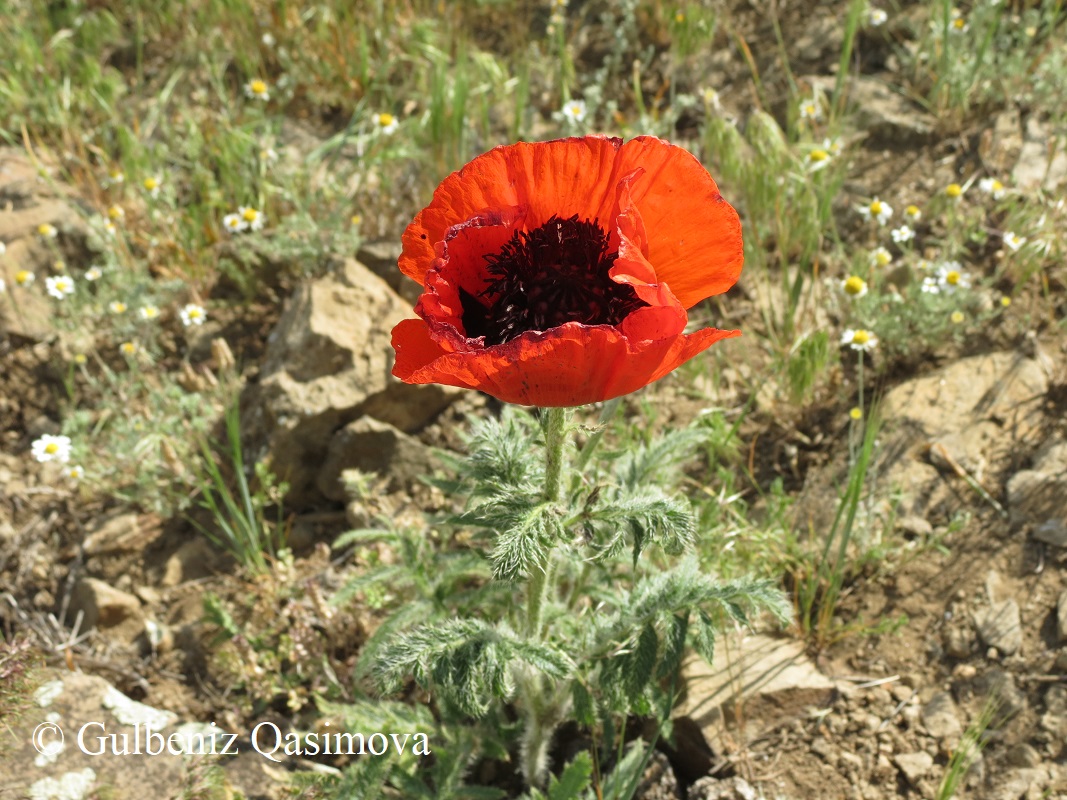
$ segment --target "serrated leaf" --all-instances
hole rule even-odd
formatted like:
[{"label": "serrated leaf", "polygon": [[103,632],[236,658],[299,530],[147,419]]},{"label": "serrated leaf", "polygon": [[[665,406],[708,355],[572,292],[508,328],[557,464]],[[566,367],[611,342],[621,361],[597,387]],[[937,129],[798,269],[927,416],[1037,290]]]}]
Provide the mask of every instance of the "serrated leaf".
[{"label": "serrated leaf", "polygon": [[593,768],[592,758],[588,752],[582,751],[565,767],[558,779],[554,777],[551,779],[548,791],[548,800],[577,800],[589,786]]}]

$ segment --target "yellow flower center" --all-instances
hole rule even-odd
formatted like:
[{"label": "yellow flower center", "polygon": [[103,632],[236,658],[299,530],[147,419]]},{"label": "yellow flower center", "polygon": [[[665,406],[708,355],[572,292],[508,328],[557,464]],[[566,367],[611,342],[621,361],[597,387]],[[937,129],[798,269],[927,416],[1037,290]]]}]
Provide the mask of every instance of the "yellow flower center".
[{"label": "yellow flower center", "polygon": [[23,285],[32,280],[33,273],[27,270],[22,270],[17,272],[15,278],[17,284]]},{"label": "yellow flower center", "polygon": [[878,266],[884,267],[890,264],[892,260],[891,254],[884,250],[880,250],[875,252],[875,261]]},{"label": "yellow flower center", "polygon": [[906,214],[912,217],[917,217],[920,213],[920,209],[915,205],[909,205],[905,210]]},{"label": "yellow flower center", "polygon": [[961,17],[954,20],[952,24],[956,29],[961,30],[966,26],[966,20],[962,17]]},{"label": "yellow flower center", "polygon": [[954,270],[948,272],[945,276],[945,281],[949,284],[954,286],[959,284],[961,277],[960,273]]},{"label": "yellow flower center", "polygon": [[117,206],[111,206],[108,210],[108,216],[112,219],[118,219],[124,217],[124,211],[121,207]]},{"label": "yellow flower center", "polygon": [[123,342],[120,347],[123,353],[128,355],[132,355],[136,349],[136,345],[131,342]]},{"label": "yellow flower center", "polygon": [[111,304],[111,309],[113,313],[124,313],[128,307],[124,303],[120,302],[115,302]]},{"label": "yellow flower center", "polygon": [[854,420],[858,420],[862,419],[863,415],[862,410],[858,407],[853,407],[849,412],[850,418]]},{"label": "yellow flower center", "polygon": [[881,214],[883,210],[883,205],[880,201],[876,200],[871,202],[869,209],[871,214],[876,216]]},{"label": "yellow flower center", "polygon": [[44,452],[51,455],[57,453],[60,447],[54,442],[48,442],[44,448]]},{"label": "yellow flower center", "polygon": [[386,113],[381,113],[378,117],[378,122],[381,127],[387,127],[393,124],[395,118],[392,114]]},{"label": "yellow flower center", "polygon": [[955,324],[961,324],[964,320],[964,314],[959,311],[954,311],[951,315],[950,320]]},{"label": "yellow flower center", "polygon": [[864,280],[857,276],[851,276],[844,282],[844,289],[847,294],[854,295],[858,295],[862,293],[866,285]]},{"label": "yellow flower center", "polygon": [[246,208],[242,214],[243,219],[248,222],[253,222],[259,217],[259,213],[256,209],[252,208]]},{"label": "yellow flower center", "polygon": [[1012,301],[1010,297],[1002,297],[1000,302],[1003,307],[1007,307],[1011,305]]},{"label": "yellow flower center", "polygon": [[260,95],[267,93],[267,86],[265,82],[257,79],[250,82],[250,89],[253,94]]},{"label": "yellow flower center", "polygon": [[201,313],[199,309],[190,309],[188,312],[188,316],[192,319],[197,319],[201,317]]},{"label": "yellow flower center", "polygon": [[76,364],[82,364],[86,363],[87,359],[86,355],[82,353],[77,353],[79,354],[75,354],[73,359]]},{"label": "yellow flower center", "polygon": [[946,195],[951,198],[959,198],[962,194],[962,187],[958,184],[954,183],[947,186],[945,190]]},{"label": "yellow flower center", "polygon": [[998,180],[994,179],[991,185],[992,192],[998,192],[1003,190],[1003,184]]},{"label": "yellow flower center", "polygon": [[362,215],[356,214],[351,217],[351,224],[356,227],[362,223]]},{"label": "yellow flower center", "polygon": [[857,345],[866,345],[870,340],[870,334],[865,330],[858,330],[854,332],[852,342]]},{"label": "yellow flower center", "polygon": [[810,160],[814,162],[821,162],[826,160],[830,157],[827,151],[820,149],[816,149],[811,152],[809,156]]},{"label": "yellow flower center", "polygon": [[146,190],[151,191],[156,190],[159,186],[159,182],[156,178],[151,177],[144,179],[143,185]]},{"label": "yellow flower center", "polygon": [[38,226],[38,231],[39,235],[44,236],[50,236],[55,229],[54,229],[52,225],[46,223],[42,223],[42,224]]}]

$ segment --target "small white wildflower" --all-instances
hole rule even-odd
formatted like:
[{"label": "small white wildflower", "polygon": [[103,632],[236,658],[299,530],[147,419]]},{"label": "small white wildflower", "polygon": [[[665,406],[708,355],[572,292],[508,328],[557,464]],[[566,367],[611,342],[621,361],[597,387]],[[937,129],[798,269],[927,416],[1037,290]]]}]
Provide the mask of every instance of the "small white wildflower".
[{"label": "small white wildflower", "polygon": [[883,268],[892,263],[893,257],[891,253],[884,247],[881,246],[870,252],[870,259],[872,266]]},{"label": "small white wildflower", "polygon": [[951,19],[949,27],[950,33],[959,34],[966,32],[969,28],[966,18],[958,8],[951,9]]},{"label": "small white wildflower", "polygon": [[915,237],[915,232],[909,225],[903,225],[891,231],[891,237],[894,242],[898,244],[902,244],[912,241]]},{"label": "small white wildflower", "polygon": [[827,149],[821,148],[815,148],[807,153],[806,158],[806,165],[809,172],[816,172],[824,168],[830,164],[831,160],[831,154]]},{"label": "small white wildflower", "polygon": [[582,122],[585,118],[587,114],[587,108],[584,100],[571,100],[562,107],[562,113],[566,121],[571,124],[577,124]]},{"label": "small white wildflower", "polygon": [[137,343],[126,341],[119,345],[119,350],[124,356],[131,357],[136,355],[139,349]]},{"label": "small white wildflower", "polygon": [[142,185],[152,198],[158,197],[162,183],[162,179],[154,176],[149,176],[143,180]]},{"label": "small white wildflower", "polygon": [[6,246],[3,241],[0,241],[0,256],[4,255],[6,252]]},{"label": "small white wildflower", "polygon": [[949,199],[958,202],[962,197],[965,191],[961,185],[957,183],[952,183],[945,187],[944,192]]},{"label": "small white wildflower", "polygon": [[379,113],[374,116],[374,122],[381,134],[390,135],[398,129],[399,123],[396,117],[390,113]]},{"label": "small white wildflower", "polygon": [[799,107],[799,114],[802,119],[808,119],[814,121],[821,119],[822,115],[818,102],[813,98],[802,101]]},{"label": "small white wildflower", "polygon": [[937,280],[939,291],[947,293],[951,293],[959,289],[969,288],[971,284],[969,275],[963,271],[959,262],[949,261],[939,265],[937,273]]},{"label": "small white wildflower", "polygon": [[105,232],[110,236],[114,236],[117,231],[117,226],[114,222],[110,220],[106,220],[103,226]]},{"label": "small white wildflower", "polygon": [[704,103],[710,108],[719,113],[722,109],[720,95],[715,89],[708,87],[701,90],[701,93]]},{"label": "small white wildflower", "polygon": [[904,214],[913,222],[916,222],[920,220],[922,216],[922,211],[917,205],[911,204],[905,208]]},{"label": "small white wildflower", "polygon": [[158,318],[160,313],[159,308],[153,305],[146,305],[141,307],[138,311],[139,316],[144,320],[150,320]]},{"label": "small white wildflower", "polygon": [[868,204],[859,207],[858,211],[865,219],[874,220],[880,225],[886,224],[893,214],[893,209],[889,204],[876,197]]},{"label": "small white wildflower", "polygon": [[45,281],[47,293],[54,298],[61,300],[74,293],[75,288],[73,280],[69,276],[63,275],[45,277]]},{"label": "small white wildflower", "polygon": [[1013,251],[1018,251],[1027,241],[1025,237],[1019,236],[1013,232],[1007,232],[1003,234],[1003,243]]},{"label": "small white wildflower", "polygon": [[1002,199],[1005,195],[1005,186],[998,180],[991,177],[980,179],[978,186],[981,191],[992,196],[996,200]]},{"label": "small white wildflower", "polygon": [[108,303],[108,308],[111,313],[116,315],[125,313],[128,307],[124,302],[117,300]]},{"label": "small white wildflower", "polygon": [[28,270],[19,270],[15,275],[15,281],[16,285],[26,288],[32,285],[35,281],[35,274]]},{"label": "small white wildflower", "polygon": [[279,158],[279,155],[276,150],[270,147],[267,147],[260,150],[260,159],[266,164],[273,164],[277,162]]},{"label": "small white wildflower", "polygon": [[115,168],[109,171],[108,180],[109,184],[121,184],[125,181],[125,176],[122,170],[117,168]]},{"label": "small white wildflower", "polygon": [[265,216],[258,210],[253,207],[248,207],[242,206],[238,208],[238,213],[242,221],[249,230],[257,231],[263,228],[265,221]]},{"label": "small white wildflower", "polygon": [[231,213],[223,216],[223,227],[230,233],[238,233],[244,231],[248,226],[240,213]]},{"label": "small white wildflower", "polygon": [[888,20],[888,16],[887,12],[881,9],[872,7],[868,10],[867,19],[868,25],[872,27],[878,27],[884,24]]},{"label": "small white wildflower", "polygon": [[92,282],[101,278],[103,273],[100,267],[96,266],[92,266],[85,271],[84,278],[88,281]]},{"label": "small white wildflower", "polygon": [[276,40],[274,36],[269,32],[265,32],[261,37],[261,41],[263,45],[269,48],[273,48],[276,44]]},{"label": "small white wildflower", "polygon": [[195,304],[188,304],[180,310],[180,319],[185,327],[202,325],[206,317],[206,311],[202,306]]},{"label": "small white wildflower", "polygon": [[921,287],[920,286],[922,292],[932,294],[936,294],[940,293],[940,284],[938,278],[933,276],[925,276],[923,280]]},{"label": "small white wildflower", "polygon": [[875,347],[878,343],[878,339],[876,335],[869,331],[862,329],[848,329],[844,331],[841,340],[841,344],[849,346],[851,349],[859,351],[867,351]]},{"label": "small white wildflower", "polygon": [[108,208],[107,215],[111,220],[116,221],[123,219],[125,216],[125,211],[121,206],[113,205]]},{"label": "small white wildflower", "polygon": [[840,282],[841,289],[843,293],[852,298],[858,298],[864,296],[868,291],[868,286],[866,282],[858,276],[852,275]]},{"label": "small white wildflower", "polygon": [[58,235],[58,229],[54,226],[48,223],[42,223],[37,228],[38,235],[45,239],[55,239]]},{"label": "small white wildflower", "polygon": [[67,468],[65,473],[68,480],[76,482],[81,480],[84,476],[84,469],[79,465],[72,465]]},{"label": "small white wildflower", "polygon": [[31,444],[32,455],[39,462],[57,461],[63,463],[69,462],[71,447],[71,439],[66,436],[56,436],[45,434]]},{"label": "small white wildflower", "polygon": [[247,97],[254,99],[265,101],[270,99],[269,88],[266,82],[260,79],[254,79],[245,85],[244,90]]}]

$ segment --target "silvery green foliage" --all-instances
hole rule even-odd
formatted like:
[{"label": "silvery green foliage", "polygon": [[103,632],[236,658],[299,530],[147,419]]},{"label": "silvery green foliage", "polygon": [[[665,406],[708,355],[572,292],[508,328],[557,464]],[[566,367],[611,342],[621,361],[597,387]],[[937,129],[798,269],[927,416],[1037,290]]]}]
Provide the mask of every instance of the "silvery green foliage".
[{"label": "silvery green foliage", "polygon": [[[423,531],[380,530],[355,531],[341,538],[338,547],[386,540],[396,555],[395,563],[365,572],[340,590],[339,603],[374,590],[387,595],[380,605],[391,612],[365,646],[356,675],[370,678],[378,691],[395,694],[413,684],[432,693],[444,722],[480,729],[479,746],[497,749],[497,757],[523,752],[523,773],[545,775],[552,732],[567,719],[600,731],[599,740],[612,749],[628,714],[669,718],[677,673],[688,647],[711,660],[718,631],[729,622],[746,623],[763,610],[787,620],[789,604],[769,581],[742,580],[723,583],[700,571],[696,557],[685,555],[699,532],[687,499],[674,489],[683,479],[682,468],[707,439],[706,429],[688,429],[654,437],[615,453],[604,451],[566,454],[583,468],[565,470],[560,500],[548,502],[543,495],[544,446],[542,429],[532,416],[508,409],[497,419],[473,421],[466,440],[467,454],[443,454],[452,476],[432,481],[463,504],[457,512]],[[584,797],[583,762],[577,761],[557,779],[540,784],[532,797]],[[522,613],[542,571],[548,580],[538,627],[531,631]],[[518,710],[522,724],[506,724],[510,709]]]}]

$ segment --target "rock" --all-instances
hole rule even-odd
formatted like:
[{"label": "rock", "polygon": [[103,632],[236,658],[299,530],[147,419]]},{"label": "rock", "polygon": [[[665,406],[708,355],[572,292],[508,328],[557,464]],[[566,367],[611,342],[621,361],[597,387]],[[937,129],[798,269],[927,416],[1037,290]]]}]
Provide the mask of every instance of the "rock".
[{"label": "rock", "polygon": [[987,796],[996,800],[1018,800],[1023,797],[1027,800],[1044,798],[1049,795],[1042,793],[1049,782],[1049,771],[1042,767],[1030,767],[1003,771],[995,782],[992,791]]},{"label": "rock", "polygon": [[173,587],[185,582],[209,576],[219,553],[204,536],[196,536],[183,543],[165,562],[160,582],[163,587]]},{"label": "rock", "polygon": [[1060,595],[1057,602],[1057,636],[1060,643],[1067,641],[1067,591],[1063,591]]},{"label": "rock", "polygon": [[911,537],[925,540],[933,536],[934,532],[933,526],[923,516],[912,514],[903,517],[897,521],[897,527],[904,533]]},{"label": "rock", "polygon": [[75,613],[79,611],[83,612],[82,629],[96,628],[110,637],[130,644],[144,632],[145,622],[140,602],[136,596],[114,588],[103,581],[92,578],[82,578],[75,584],[71,599],[71,611]]},{"label": "rock", "polygon": [[1037,767],[1041,765],[1043,760],[1042,756],[1029,744],[1024,741],[1015,745],[1008,750],[1005,756],[1005,761],[1008,765],[1016,767]]},{"label": "rock", "polygon": [[975,680],[974,686],[977,692],[978,709],[983,705],[991,700],[998,703],[997,721],[1003,721],[1017,714],[1026,708],[1026,695],[1018,688],[1012,675],[997,667],[993,667]]},{"label": "rock", "polygon": [[736,776],[731,778],[719,779],[709,776],[696,781],[690,788],[688,794],[688,800],[757,800],[761,796],[749,783],[742,778]]},{"label": "rock", "polygon": [[979,638],[987,645],[995,648],[1003,655],[1011,655],[1018,651],[1022,644],[1022,632],[1019,606],[1013,598],[1004,601],[993,603],[987,608],[980,609],[974,613],[974,621]]},{"label": "rock", "polygon": [[680,796],[679,784],[669,761],[663,753],[657,751],[653,753],[639,785],[634,795],[635,800],[677,800]]},{"label": "rock", "polygon": [[83,541],[83,547],[85,554],[90,556],[116,552],[130,552],[144,549],[158,538],[162,532],[162,528],[158,521],[147,517],[143,518],[135,513],[126,513],[103,519],[94,525]]},{"label": "rock", "polygon": [[360,416],[371,416],[407,432],[420,428],[447,406],[462,390],[435,385],[409,386],[392,377],[391,329],[402,319],[411,315],[410,306],[368,269],[355,260],[347,260],[339,271],[299,287],[270,337],[259,384],[249,387],[243,400],[250,439],[261,443],[277,475],[290,483],[287,505],[300,508],[321,498],[316,482],[333,434]]},{"label": "rock", "polygon": [[[0,797],[64,798],[74,800],[105,796],[114,800],[142,800],[145,796],[175,797],[191,786],[198,769],[193,754],[210,752],[213,733],[216,755],[210,760],[225,772],[223,784],[247,797],[281,800],[283,787],[264,771],[265,758],[240,741],[235,741],[225,756],[221,754],[229,739],[214,722],[181,721],[176,713],[135,701],[100,677],[74,672],[42,670],[43,684],[35,694],[36,710],[5,721],[3,768],[0,772]],[[44,731],[37,726],[46,723],[54,726]],[[210,797],[233,797],[222,793]],[[115,746],[121,755],[112,754]]]},{"label": "rock", "polygon": [[921,751],[916,753],[898,754],[894,756],[893,761],[909,783],[913,786],[918,786],[919,782],[932,768],[934,761],[932,756],[925,752]]},{"label": "rock", "polygon": [[[894,148],[910,148],[930,140],[935,134],[937,120],[919,106],[891,88],[882,79],[866,76],[856,76],[849,83],[849,99],[855,108],[857,129],[867,131],[870,146]],[[832,82],[825,81],[826,85],[832,88]]]},{"label": "rock", "polygon": [[758,737],[760,729],[771,729],[781,722],[814,707],[826,707],[838,691],[837,685],[818,670],[805,654],[802,642],[760,634],[730,634],[717,645],[715,664],[709,665],[694,656],[683,663],[684,694],[676,709],[677,715],[690,717],[699,725],[708,746],[717,753],[728,752],[735,741],[728,718],[740,700],[745,702],[747,731],[751,737]]},{"label": "rock", "polygon": [[954,658],[968,658],[972,653],[975,641],[970,630],[957,625],[952,625],[945,628],[942,637],[946,654]]},{"label": "rock", "polygon": [[388,478],[387,491],[395,491],[409,487],[421,477],[432,473],[433,463],[430,449],[417,440],[401,432],[392,426],[368,417],[363,417],[345,426],[331,438],[324,463],[317,478],[317,487],[330,500],[346,500],[340,477],[345,469],[356,469]]},{"label": "rock", "polygon": [[1033,535],[1036,540],[1049,544],[1056,547],[1067,548],[1067,525],[1057,519],[1049,519],[1037,526],[1034,530]]},{"label": "rock", "polygon": [[361,243],[356,255],[358,261],[364,265],[384,281],[413,308],[422,292],[420,285],[399,271],[398,261],[403,249],[398,240],[385,240]]},{"label": "rock", "polygon": [[1023,138],[1023,142],[1012,175],[1012,181],[1020,191],[1029,192],[1038,189],[1055,193],[1067,178],[1067,156],[1062,147],[1050,147],[1050,143],[1056,139],[1056,133],[1048,121],[1039,119],[1037,115],[1031,115],[1027,117]]},{"label": "rock", "polygon": [[946,692],[938,692],[922,707],[921,718],[924,726],[931,736],[941,740],[956,740],[962,733],[962,726],[959,720],[959,713],[950,693]]}]

